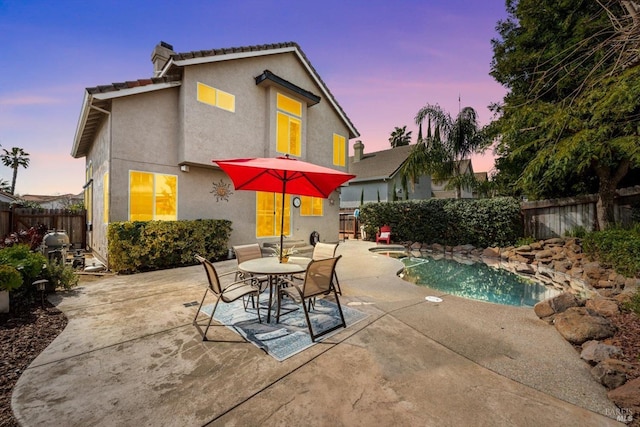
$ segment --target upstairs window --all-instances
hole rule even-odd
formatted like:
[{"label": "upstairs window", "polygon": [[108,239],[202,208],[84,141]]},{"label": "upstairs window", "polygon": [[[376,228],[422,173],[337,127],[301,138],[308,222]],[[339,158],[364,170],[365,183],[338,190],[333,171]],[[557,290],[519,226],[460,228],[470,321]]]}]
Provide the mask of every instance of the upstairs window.
[{"label": "upstairs window", "polygon": [[301,156],[302,114],[302,103],[277,92],[277,143],[276,150],[281,153],[297,156]]},{"label": "upstairs window", "polygon": [[346,166],[346,138],[343,136],[337,134],[333,134],[333,165],[340,166]]},{"label": "upstairs window", "polygon": [[197,82],[197,101],[220,108],[231,112],[235,112],[235,96],[216,88]]}]

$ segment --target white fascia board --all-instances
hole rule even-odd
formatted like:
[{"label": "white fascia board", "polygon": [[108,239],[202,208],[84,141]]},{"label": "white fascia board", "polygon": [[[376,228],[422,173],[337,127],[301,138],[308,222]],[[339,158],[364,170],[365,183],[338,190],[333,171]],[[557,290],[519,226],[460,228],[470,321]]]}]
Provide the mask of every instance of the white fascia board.
[{"label": "white fascia board", "polygon": [[330,95],[325,86],[318,78],[316,74],[305,59],[296,48],[295,52],[302,63],[308,72],[312,77],[321,90],[324,95],[325,99],[329,101],[335,110],[342,119],[349,129],[351,133],[357,137],[359,136],[359,133],[353,128],[348,119],[344,115],[342,111],[339,107],[335,102],[334,98]]},{"label": "white fascia board", "polygon": [[130,88],[115,90],[107,92],[101,93],[97,93],[92,95],[94,99],[101,100],[105,100],[117,98],[143,93],[151,92],[179,86],[182,84],[179,80],[175,82],[156,83]]},{"label": "white fascia board", "polygon": [[89,113],[92,97],[87,91],[85,91],[81,111],[76,130],[74,138],[74,143],[71,152],[72,157],[76,158],[75,155],[79,147],[80,139],[86,123]]}]

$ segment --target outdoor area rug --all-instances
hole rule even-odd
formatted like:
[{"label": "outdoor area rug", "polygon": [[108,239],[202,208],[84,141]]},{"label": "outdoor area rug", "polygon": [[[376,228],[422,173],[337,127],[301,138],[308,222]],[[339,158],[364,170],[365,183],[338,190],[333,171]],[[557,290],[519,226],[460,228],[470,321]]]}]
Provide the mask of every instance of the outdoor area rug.
[{"label": "outdoor area rug", "polygon": [[[275,316],[273,310],[270,323],[266,323],[268,299],[268,291],[260,296],[261,314],[263,323],[258,322],[256,311],[250,307],[245,312],[242,299],[229,304],[221,303],[217,307],[214,319],[220,323],[235,331],[279,361],[284,360],[310,347],[315,343],[311,341],[302,307],[288,299],[283,300],[282,312],[297,308],[298,310],[280,316],[280,323],[276,323]],[[315,308],[310,312],[310,316],[314,332],[323,331],[340,323],[340,318],[337,306],[334,302],[323,299],[316,299]],[[347,328],[366,318],[367,314],[341,304]],[[201,311],[210,317],[213,308],[213,304],[202,306]],[[316,339],[316,343],[323,340],[345,329],[340,328],[335,331]]]}]

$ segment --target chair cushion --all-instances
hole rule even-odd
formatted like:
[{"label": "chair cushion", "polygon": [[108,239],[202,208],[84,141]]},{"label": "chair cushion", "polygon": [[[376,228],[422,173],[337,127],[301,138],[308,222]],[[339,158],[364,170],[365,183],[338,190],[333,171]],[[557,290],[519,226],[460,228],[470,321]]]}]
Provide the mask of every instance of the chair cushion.
[{"label": "chair cushion", "polygon": [[390,236],[390,232],[381,232],[380,234],[380,238],[388,238]]}]

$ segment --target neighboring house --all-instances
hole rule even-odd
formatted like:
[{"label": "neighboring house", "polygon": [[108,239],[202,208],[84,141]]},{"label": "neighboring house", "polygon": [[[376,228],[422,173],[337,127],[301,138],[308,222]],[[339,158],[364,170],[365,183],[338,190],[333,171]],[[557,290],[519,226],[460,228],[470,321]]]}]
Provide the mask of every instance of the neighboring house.
[{"label": "neighboring house", "polygon": [[85,194],[81,193],[77,195],[69,194],[49,196],[50,195],[31,195],[27,194],[20,197],[20,199],[24,201],[37,203],[42,209],[65,209],[78,204],[83,203]]},{"label": "neighboring house", "polygon": [[[279,235],[275,194],[234,190],[229,177],[212,163],[212,159],[256,157],[272,157],[287,154],[305,161],[347,172],[348,141],[359,135],[356,129],[297,44],[288,43],[175,53],[172,46],[161,41],[152,52],[154,78],[87,88],[71,153],[74,158],[86,158],[85,204],[87,209],[88,244],[97,256],[107,262],[107,226],[110,221],[169,220],[210,218],[232,220],[231,245],[276,239]],[[322,241],[338,241],[339,190],[326,199],[303,198],[300,208],[294,208],[288,195],[285,213],[285,232],[291,239],[308,241],[311,233],[317,230]]]},{"label": "neighboring house", "polygon": [[348,182],[348,186],[342,188],[340,208],[353,209],[360,205],[361,199],[364,203],[381,201],[382,202],[397,200],[418,199],[429,199],[431,195],[431,178],[427,175],[420,177],[414,185],[408,184],[408,190],[409,194],[405,194],[402,183],[400,169],[406,160],[413,146],[407,145],[367,154],[364,153],[364,144],[359,141],[354,144],[354,156],[349,158],[349,172],[357,176]]},{"label": "neighboring house", "polygon": [[[349,172],[357,176],[348,182],[348,186],[342,189],[341,198],[341,208],[348,209],[356,209],[360,204],[361,198],[364,203],[381,201],[382,202],[398,200],[411,200],[435,198],[456,198],[456,190],[445,190],[448,181],[434,181],[430,175],[422,175],[412,187],[410,181],[407,185],[408,195],[402,185],[402,176],[400,171],[414,145],[402,146],[381,151],[365,154],[363,143],[359,141],[354,144],[354,156],[349,158]],[[459,164],[461,173],[473,173],[472,165],[470,160],[461,160]],[[462,188],[462,198],[471,198],[472,194],[470,190]]]},{"label": "neighboring house", "polygon": [[5,203],[11,203],[17,201],[19,198],[11,194],[0,190],[0,202]]},{"label": "neighboring house", "polygon": [[[448,180],[439,181],[433,180],[432,183],[432,197],[438,199],[457,198],[456,189],[446,189],[449,182]],[[474,174],[471,159],[463,159],[458,162],[458,169],[461,175],[470,174]],[[463,187],[461,190],[460,198],[473,198],[474,196],[472,189]]]}]

